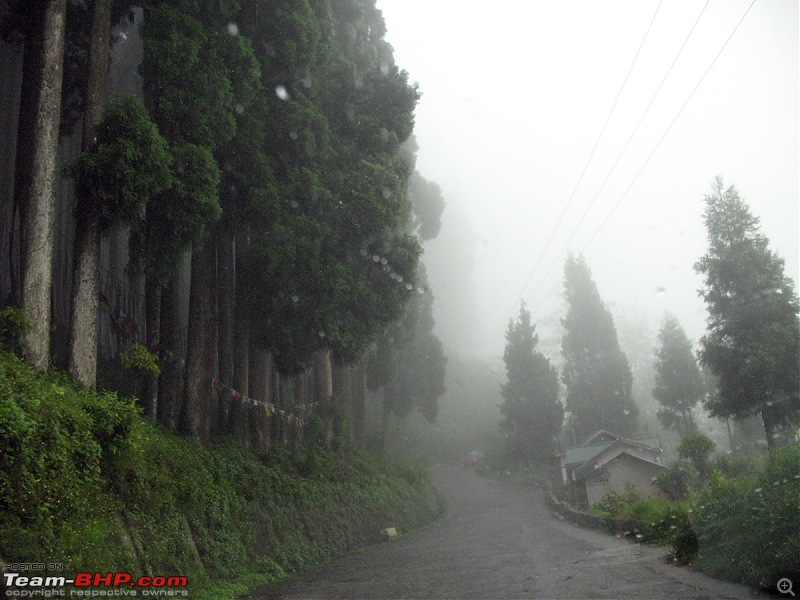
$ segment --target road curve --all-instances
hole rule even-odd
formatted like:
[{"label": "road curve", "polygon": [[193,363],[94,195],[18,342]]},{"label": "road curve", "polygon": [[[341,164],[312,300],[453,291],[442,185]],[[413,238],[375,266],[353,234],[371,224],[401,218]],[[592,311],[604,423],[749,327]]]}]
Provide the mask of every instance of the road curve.
[{"label": "road curve", "polygon": [[283,583],[263,587],[242,598],[259,599],[334,598],[338,599],[419,598],[446,599],[586,598],[707,599],[760,597],[756,592],[745,587],[709,578],[688,568],[670,565],[663,549],[639,545],[557,519],[547,507],[541,490],[480,477],[468,469],[449,467],[436,469],[432,479],[446,500],[447,510],[442,518],[417,533],[355,553]]}]

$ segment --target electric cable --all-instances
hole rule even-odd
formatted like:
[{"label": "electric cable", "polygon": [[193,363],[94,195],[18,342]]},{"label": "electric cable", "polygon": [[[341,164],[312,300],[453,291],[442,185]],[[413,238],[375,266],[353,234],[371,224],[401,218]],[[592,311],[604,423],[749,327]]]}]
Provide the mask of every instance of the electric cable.
[{"label": "electric cable", "polygon": [[549,274],[560,259],[566,249],[575,236],[604,189],[641,125],[682,53],[686,45],[694,32],[710,1],[706,0],[706,2],[701,10],[664,76],[622,149],[618,154],[610,170],[590,203],[584,211],[580,219],[566,242],[545,274],[530,294],[535,294],[544,282]]},{"label": "electric cable", "polygon": [[[604,134],[632,72],[651,30],[663,2],[660,0],[652,17],[619,90],[598,136],[567,202],[547,242],[524,285],[519,295],[507,312],[506,319],[511,316],[514,308],[523,296],[552,242],[565,216],[573,201],[584,176]],[[496,330],[491,334],[493,335],[498,331]]]},{"label": "electric cable", "polygon": [[[753,0],[728,37],[681,107],[657,143],[632,180],[611,210],[582,249],[581,252],[585,251],[594,240],[605,225],[610,219],[640,176],[672,129],[692,99],[743,22],[757,0]],[[558,286],[557,282],[548,294],[530,311],[533,312],[542,305],[545,300],[553,293]]]}]

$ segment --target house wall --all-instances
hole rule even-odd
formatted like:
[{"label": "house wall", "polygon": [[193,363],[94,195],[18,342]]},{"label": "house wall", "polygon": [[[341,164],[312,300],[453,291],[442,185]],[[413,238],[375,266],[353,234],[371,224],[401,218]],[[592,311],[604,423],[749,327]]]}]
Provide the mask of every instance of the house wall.
[{"label": "house wall", "polygon": [[[632,485],[640,489],[643,495],[647,497],[664,495],[660,489],[652,483],[652,478],[662,470],[656,466],[648,464],[621,454],[617,459],[610,462],[600,469],[601,473],[596,474],[586,481],[587,500],[590,506],[595,504],[610,490],[623,493],[628,485]],[[604,473],[607,480],[602,482]]]}]

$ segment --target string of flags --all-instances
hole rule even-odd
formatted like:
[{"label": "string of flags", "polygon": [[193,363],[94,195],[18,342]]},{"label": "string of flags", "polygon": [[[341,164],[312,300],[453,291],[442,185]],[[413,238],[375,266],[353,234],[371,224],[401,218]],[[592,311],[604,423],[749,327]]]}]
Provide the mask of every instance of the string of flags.
[{"label": "string of flags", "polygon": [[301,414],[297,415],[292,412],[281,409],[272,403],[259,400],[242,394],[233,388],[221,383],[218,377],[212,377],[212,387],[219,393],[221,398],[246,405],[252,409],[263,408],[268,416],[279,416],[286,419],[290,422],[297,420],[300,426],[304,426],[304,415],[312,410],[319,402],[315,402],[298,407],[298,409]]}]

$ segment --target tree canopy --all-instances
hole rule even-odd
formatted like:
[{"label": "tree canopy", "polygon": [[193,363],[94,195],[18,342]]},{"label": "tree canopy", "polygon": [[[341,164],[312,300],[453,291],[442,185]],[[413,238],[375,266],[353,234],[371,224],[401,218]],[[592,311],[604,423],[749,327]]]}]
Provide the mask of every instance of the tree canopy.
[{"label": "tree canopy", "polygon": [[506,372],[506,382],[500,387],[504,400],[500,408],[505,418],[500,425],[505,438],[506,453],[508,460],[544,464],[557,449],[559,434],[564,416],[564,409],[559,398],[559,387],[557,371],[546,357],[536,349],[538,342],[535,325],[531,321],[531,315],[523,301],[517,321],[510,320],[506,333],[506,345],[503,356]]},{"label": "tree canopy", "polygon": [[562,341],[562,353],[565,359],[562,378],[567,390],[566,405],[571,414],[575,434],[580,441],[598,429],[605,429],[624,436],[629,436],[634,432],[637,423],[638,409],[632,399],[632,376],[628,362],[619,345],[612,315],[601,299],[590,270],[583,257],[571,255],[566,260],[564,271],[565,296],[567,303],[567,314],[562,320],[564,331]]},{"label": "tree canopy", "polygon": [[664,318],[658,337],[660,346],[655,353],[655,387],[652,394],[663,407],[657,412],[658,421],[665,427],[677,430],[685,436],[694,431],[695,427],[692,411],[705,394],[705,389],[698,365],[692,350],[692,346],[680,324],[674,316],[669,315]]},{"label": "tree canopy", "polygon": [[704,287],[699,291],[708,308],[707,332],[701,341],[700,360],[718,379],[718,392],[708,400],[707,407],[713,416],[741,418],[761,413],[768,442],[771,446],[781,439],[783,426],[800,421],[800,385],[798,369],[800,362],[800,329],[797,321],[800,307],[793,283],[784,273],[784,261],[769,249],[769,241],[760,231],[759,219],[753,215],[733,185],[726,188],[723,179],[718,176],[712,184],[711,194],[706,195],[704,217],[709,245],[707,253],[696,263],[695,270],[704,276]]}]

